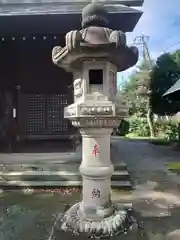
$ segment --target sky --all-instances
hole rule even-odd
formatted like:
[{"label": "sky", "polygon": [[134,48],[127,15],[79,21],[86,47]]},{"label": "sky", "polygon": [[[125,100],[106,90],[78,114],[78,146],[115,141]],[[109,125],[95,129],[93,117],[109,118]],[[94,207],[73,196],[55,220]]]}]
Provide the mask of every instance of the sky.
[{"label": "sky", "polygon": [[[160,55],[165,52],[180,49],[180,0],[145,0],[142,8],[143,14],[140,19],[133,32],[131,33],[127,33],[127,37],[128,45],[131,45],[135,37],[143,34],[150,37],[147,43],[151,56],[154,60]],[[122,80],[126,80],[135,68],[135,67],[118,74],[118,84],[121,84]]]}]

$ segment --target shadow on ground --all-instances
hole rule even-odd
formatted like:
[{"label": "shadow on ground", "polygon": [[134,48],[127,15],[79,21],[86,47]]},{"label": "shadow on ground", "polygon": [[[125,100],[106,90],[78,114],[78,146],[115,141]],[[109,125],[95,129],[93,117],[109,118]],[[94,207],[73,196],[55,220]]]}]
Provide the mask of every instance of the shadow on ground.
[{"label": "shadow on ground", "polygon": [[[122,236],[113,239],[140,240],[166,240],[166,235],[180,228],[180,194],[179,185],[172,181],[167,170],[166,163],[179,160],[179,153],[173,151],[167,147],[160,147],[154,146],[146,141],[131,141],[113,140],[117,150],[116,161],[122,161],[126,162],[130,171],[134,184],[134,189],[131,193],[127,193],[119,191],[112,191],[112,200],[116,202],[131,203],[136,211],[141,214],[146,235],[133,237],[132,235]],[[71,204],[80,200],[80,193],[75,193],[71,196],[65,196],[60,193],[37,193],[28,195],[10,191],[12,192],[5,192],[0,194],[0,239],[3,240],[48,240],[52,227],[56,218],[57,214],[63,211],[66,204]],[[74,240],[75,237],[61,235],[58,239],[69,240]],[[77,237],[78,240],[86,240],[83,238]],[[179,240],[180,237],[173,239]]]},{"label": "shadow on ground", "polygon": [[[70,195],[64,195],[61,193],[41,192],[37,189],[36,193],[28,193],[30,192],[23,193],[19,191],[9,191],[1,192],[0,199],[0,240],[19,240],[23,239],[30,240],[48,240],[51,230],[57,216],[57,214],[64,211],[66,204],[71,204],[77,202],[81,198],[80,193],[75,192]],[[167,235],[171,232],[179,228],[180,212],[180,194],[177,187],[172,189],[171,183],[166,184],[166,182],[164,187],[161,182],[156,181],[159,176],[159,172],[157,175],[153,174],[151,179],[148,181],[142,181],[136,184],[135,189],[132,193],[128,193],[117,191],[112,191],[112,201],[126,203],[128,202],[133,203],[133,207],[142,217],[145,235],[144,236],[130,235],[111,238],[115,240],[117,239],[138,240],[142,239],[147,240],[165,240]],[[84,240],[87,238],[73,237],[67,234],[63,236],[62,233],[59,233],[64,240],[70,240],[75,239]]]},{"label": "shadow on ground", "polygon": [[179,186],[168,180],[168,173],[163,172],[159,171],[154,172],[142,171],[138,172],[132,172],[133,178],[135,181],[134,191],[130,194],[124,194],[116,192],[113,195],[113,201],[117,202],[121,201],[125,203],[129,202],[133,204],[134,210],[141,214],[142,219],[147,239],[152,240],[165,240],[168,234],[175,230],[180,228],[180,195]]}]

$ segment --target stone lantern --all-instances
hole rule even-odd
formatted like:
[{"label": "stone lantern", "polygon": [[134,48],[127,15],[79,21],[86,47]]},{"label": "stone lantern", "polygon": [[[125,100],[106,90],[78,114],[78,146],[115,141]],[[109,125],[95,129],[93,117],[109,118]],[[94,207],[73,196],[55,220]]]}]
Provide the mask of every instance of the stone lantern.
[{"label": "stone lantern", "polygon": [[74,93],[74,103],[65,108],[64,117],[71,120],[73,125],[79,129],[82,136],[82,161],[80,167],[80,172],[83,178],[82,189],[83,198],[81,202],[74,205],[67,211],[59,221],[61,230],[77,233],[87,233],[88,236],[95,237],[105,237],[115,235],[119,233],[125,228],[127,229],[131,224],[128,211],[117,205],[111,204],[111,177],[114,171],[110,156],[110,139],[113,129],[119,126],[121,119],[127,118],[128,110],[124,105],[116,107],[115,100],[117,87],[116,82],[117,71],[123,71],[136,64],[138,57],[138,51],[136,47],[126,47],[126,37],[124,33],[120,31],[115,31],[108,28],[108,14],[105,8],[98,3],[92,3],[83,8],[82,19],[82,30],[78,31],[71,31],[66,34],[66,43],[65,47],[54,47],[52,54],[53,62],[60,67],[73,73]]}]

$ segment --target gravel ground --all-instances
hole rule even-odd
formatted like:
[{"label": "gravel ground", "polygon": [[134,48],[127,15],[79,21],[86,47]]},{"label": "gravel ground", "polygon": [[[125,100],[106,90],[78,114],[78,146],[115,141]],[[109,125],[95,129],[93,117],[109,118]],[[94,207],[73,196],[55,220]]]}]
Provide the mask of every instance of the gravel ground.
[{"label": "gravel ground", "polygon": [[[113,239],[119,239],[138,240],[142,239],[147,240],[165,240],[168,234],[180,228],[180,195],[179,184],[175,183],[167,170],[167,162],[179,161],[179,151],[174,151],[168,147],[161,147],[152,145],[146,141],[134,140],[121,140],[114,138],[112,141],[117,151],[117,157],[115,161],[121,161],[126,162],[134,182],[135,190],[131,193],[126,193],[115,191],[112,194],[112,200],[119,202],[132,203],[135,210],[141,214],[141,220],[143,220],[144,230],[146,236],[141,237],[132,235],[115,238]],[[57,214],[63,211],[66,204],[72,204],[80,199],[80,193],[76,193],[63,195],[62,193],[38,192],[31,194],[26,192],[26,194],[15,191],[3,192],[0,192],[0,240],[48,240],[49,235]],[[75,237],[61,236],[65,240],[75,239]],[[179,240],[180,236],[177,238],[168,238],[171,240]]]}]

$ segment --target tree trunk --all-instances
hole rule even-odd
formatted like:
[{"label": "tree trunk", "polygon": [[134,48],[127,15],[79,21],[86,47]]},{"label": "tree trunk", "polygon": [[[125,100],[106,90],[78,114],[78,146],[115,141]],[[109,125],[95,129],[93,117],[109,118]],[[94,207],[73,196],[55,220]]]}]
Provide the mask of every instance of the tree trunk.
[{"label": "tree trunk", "polygon": [[114,128],[112,134],[112,136],[116,136],[116,132],[117,130],[118,129]]},{"label": "tree trunk", "polygon": [[147,117],[147,121],[149,126],[150,132],[150,137],[153,138],[156,136],[154,124],[153,113],[150,107],[148,108]]}]

